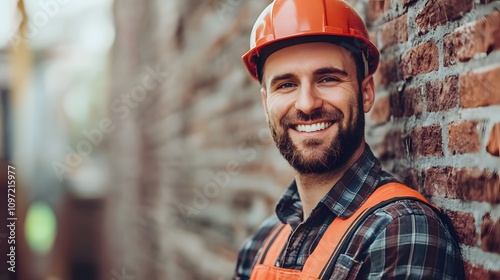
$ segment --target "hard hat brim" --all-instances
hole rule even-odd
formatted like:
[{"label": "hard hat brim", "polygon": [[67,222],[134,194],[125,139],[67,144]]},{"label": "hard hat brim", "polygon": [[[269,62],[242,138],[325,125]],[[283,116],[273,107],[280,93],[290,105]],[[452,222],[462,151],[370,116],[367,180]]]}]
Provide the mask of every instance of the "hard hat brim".
[{"label": "hard hat brim", "polygon": [[377,69],[379,61],[379,52],[373,43],[361,36],[353,34],[346,35],[344,34],[325,34],[325,32],[309,32],[311,33],[297,34],[262,43],[256,47],[250,50],[242,56],[242,60],[251,76],[258,81],[258,68],[263,67],[266,59],[275,51],[291,46],[304,43],[319,42],[326,42],[338,45],[347,49],[355,55],[364,51],[369,62],[368,69],[368,74],[373,74]]}]

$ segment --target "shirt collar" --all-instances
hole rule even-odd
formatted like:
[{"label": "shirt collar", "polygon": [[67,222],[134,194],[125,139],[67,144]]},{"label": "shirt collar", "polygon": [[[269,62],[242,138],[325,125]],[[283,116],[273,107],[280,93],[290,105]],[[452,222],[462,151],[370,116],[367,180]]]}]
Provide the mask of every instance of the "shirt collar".
[{"label": "shirt collar", "polygon": [[[375,157],[367,144],[365,144],[365,148],[362,154],[344,174],[341,178],[322,199],[319,204],[324,205],[335,215],[345,219],[352,215],[375,189],[378,184],[378,179],[381,169],[381,164]],[[295,180],[294,180],[280,198],[276,207],[276,214],[281,221],[292,225],[300,223],[303,216],[303,210]],[[317,210],[317,205],[313,211]]]}]

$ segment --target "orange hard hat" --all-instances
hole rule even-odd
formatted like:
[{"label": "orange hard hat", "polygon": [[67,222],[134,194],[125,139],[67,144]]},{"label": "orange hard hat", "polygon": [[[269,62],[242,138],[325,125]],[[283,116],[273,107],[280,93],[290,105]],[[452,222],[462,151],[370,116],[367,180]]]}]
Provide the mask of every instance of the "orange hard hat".
[{"label": "orange hard hat", "polygon": [[284,47],[300,43],[322,41],[335,43],[361,55],[365,65],[365,75],[374,73],[379,63],[379,52],[374,44],[370,42],[367,29],[363,21],[351,6],[342,0],[276,0],[265,8],[254,24],[250,39],[250,50],[241,57],[252,77],[258,79],[258,71],[264,61],[272,52]]}]

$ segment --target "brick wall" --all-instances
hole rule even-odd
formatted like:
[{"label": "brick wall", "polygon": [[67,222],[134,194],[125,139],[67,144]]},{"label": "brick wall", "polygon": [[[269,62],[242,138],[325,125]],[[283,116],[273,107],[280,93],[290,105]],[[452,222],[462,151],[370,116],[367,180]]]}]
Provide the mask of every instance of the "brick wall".
[{"label": "brick wall", "polygon": [[[112,63],[114,84],[110,101],[110,114],[116,127],[110,138],[110,161],[114,171],[109,206],[109,242],[111,246],[109,276],[120,280],[129,276],[138,279],[228,279],[233,273],[238,250],[244,241],[271,212],[276,199],[292,178],[292,172],[275,148],[266,123],[260,100],[259,87],[247,74],[239,58],[248,47],[248,38],[255,18],[266,5],[266,1],[245,1],[233,0],[199,1],[172,0],[143,1],[140,6],[133,0],[122,0],[115,3],[117,30]],[[160,72],[157,82],[150,72]],[[141,87],[148,89],[146,94],[139,93]],[[149,75],[154,78],[144,83]]]},{"label": "brick wall", "polygon": [[[227,279],[232,273],[237,251],[243,242],[272,211],[276,199],[292,178],[293,173],[276,149],[269,134],[260,101],[259,86],[249,78],[239,59],[248,47],[248,35],[257,16],[270,1],[216,0],[206,1],[143,1],[139,6],[134,0],[118,0],[114,6],[117,30],[112,62],[113,87],[109,102],[113,131],[107,139],[112,176],[110,197],[108,205],[109,279]],[[373,110],[368,117],[367,139],[388,170],[398,174],[404,181],[428,195],[449,214],[459,231],[470,279],[494,278],[500,275],[500,185],[498,173],[500,166],[500,96],[499,92],[500,46],[498,2],[414,0],[352,0],[352,4],[367,18],[373,40],[382,51],[382,63],[376,75],[377,97]]]},{"label": "brick wall", "polygon": [[367,14],[371,36],[381,50],[382,64],[376,76],[377,88],[377,97],[374,109],[369,116],[368,141],[384,161],[385,166],[407,183],[430,197],[432,202],[445,210],[457,228],[466,260],[466,270],[469,279],[495,279],[500,277],[500,181],[498,173],[500,168],[499,146],[500,140],[500,83],[500,2],[461,0],[395,0],[369,1],[368,5],[372,7]]}]

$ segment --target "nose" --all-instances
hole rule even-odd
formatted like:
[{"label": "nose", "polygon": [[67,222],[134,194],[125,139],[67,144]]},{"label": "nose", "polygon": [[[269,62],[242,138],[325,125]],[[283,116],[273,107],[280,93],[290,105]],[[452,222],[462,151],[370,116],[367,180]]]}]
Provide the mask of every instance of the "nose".
[{"label": "nose", "polygon": [[297,97],[295,104],[296,109],[301,111],[306,114],[311,114],[315,110],[323,106],[323,101],[318,95],[314,88],[310,85],[302,84]]}]

